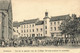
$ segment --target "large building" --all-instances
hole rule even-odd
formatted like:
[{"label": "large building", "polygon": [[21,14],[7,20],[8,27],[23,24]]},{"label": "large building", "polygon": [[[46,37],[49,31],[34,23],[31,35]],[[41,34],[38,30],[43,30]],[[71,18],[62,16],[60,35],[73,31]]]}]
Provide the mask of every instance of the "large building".
[{"label": "large building", "polygon": [[45,12],[45,18],[44,16],[43,20],[36,19],[26,20],[25,20],[21,22],[14,22],[13,27],[16,32],[20,33],[19,36],[20,37],[41,37],[45,36],[50,37],[59,37],[60,38],[65,36],[63,35],[61,35],[61,30],[59,28],[62,22],[67,19],[71,19],[72,18],[68,15],[64,15],[52,17],[48,17],[48,12]]},{"label": "large building", "polygon": [[13,25],[12,24],[12,19],[13,21],[12,16],[12,9],[11,0],[0,0],[0,39],[6,40],[10,40],[12,37],[13,28],[12,30],[13,26],[12,28]]}]

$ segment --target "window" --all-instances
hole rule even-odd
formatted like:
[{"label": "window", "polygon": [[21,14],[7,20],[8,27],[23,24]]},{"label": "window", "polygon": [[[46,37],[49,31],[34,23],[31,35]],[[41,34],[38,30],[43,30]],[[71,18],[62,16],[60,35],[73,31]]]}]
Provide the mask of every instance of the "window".
[{"label": "window", "polygon": [[45,31],[45,34],[47,34],[47,31]]},{"label": "window", "polygon": [[31,38],[31,33],[30,36]]},{"label": "window", "polygon": [[42,34],[41,35],[42,37]]},{"label": "window", "polygon": [[31,28],[31,25],[30,26]]},{"label": "window", "polygon": [[33,31],[34,33],[34,28]]},{"label": "window", "polygon": [[28,28],[27,31],[28,33]]},{"label": "window", "polygon": [[31,33],[31,28],[30,31]]},{"label": "window", "polygon": [[40,30],[42,31],[42,27]]},{"label": "window", "polygon": [[24,29],[24,34],[26,32]]},{"label": "window", "polygon": [[58,30],[60,30],[60,27],[58,27]]},{"label": "window", "polygon": [[56,25],[56,22],[54,22],[54,25]]},{"label": "window", "polygon": [[58,25],[60,23],[58,20]]},{"label": "window", "polygon": [[17,32],[18,34],[18,29]]},{"label": "window", "polygon": [[47,21],[45,21],[45,24],[47,24]]},{"label": "window", "polygon": [[31,26],[34,27],[34,24]]},{"label": "window", "polygon": [[51,33],[51,37],[54,37],[54,33]]},{"label": "window", "polygon": [[24,27],[25,29],[25,24]]},{"label": "window", "polygon": [[23,33],[23,30],[20,31]]},{"label": "window", "polygon": [[52,21],[51,24],[52,26]]},{"label": "window", "polygon": [[38,36],[40,37],[40,32]]},{"label": "window", "polygon": [[28,24],[27,27],[28,29]]},{"label": "window", "polygon": [[45,26],[45,29],[47,29],[47,26]]},{"label": "window", "polygon": [[27,36],[28,38],[28,33]]},{"label": "window", "polygon": [[38,38],[38,33],[37,36]]},{"label": "window", "polygon": [[54,27],[55,32],[56,31],[56,27]]},{"label": "window", "polygon": [[52,26],[51,28],[51,32],[53,30]]},{"label": "window", "polygon": [[37,31],[38,33],[38,28],[36,29]]}]

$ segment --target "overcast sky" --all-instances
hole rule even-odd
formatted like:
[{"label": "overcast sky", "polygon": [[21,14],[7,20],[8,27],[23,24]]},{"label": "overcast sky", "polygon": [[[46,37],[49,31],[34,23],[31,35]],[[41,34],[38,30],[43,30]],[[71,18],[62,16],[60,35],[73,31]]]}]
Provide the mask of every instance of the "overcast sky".
[{"label": "overcast sky", "polygon": [[12,0],[12,4],[13,14],[13,21],[21,21],[31,19],[40,18],[38,19],[43,19],[44,15],[44,14],[46,10],[46,8],[49,13],[49,17],[54,16],[64,15],[69,14],[74,14],[74,13],[78,15],[76,16],[80,16],[80,0]]}]

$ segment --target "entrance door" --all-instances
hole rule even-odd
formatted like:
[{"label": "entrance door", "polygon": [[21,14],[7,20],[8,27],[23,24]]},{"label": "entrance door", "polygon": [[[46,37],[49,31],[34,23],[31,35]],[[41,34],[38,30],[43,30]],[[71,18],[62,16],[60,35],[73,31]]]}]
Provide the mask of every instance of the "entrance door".
[{"label": "entrance door", "polygon": [[35,37],[35,34],[32,34],[32,37]]},{"label": "entrance door", "polygon": [[54,33],[51,33],[51,37],[53,38],[54,37]]}]

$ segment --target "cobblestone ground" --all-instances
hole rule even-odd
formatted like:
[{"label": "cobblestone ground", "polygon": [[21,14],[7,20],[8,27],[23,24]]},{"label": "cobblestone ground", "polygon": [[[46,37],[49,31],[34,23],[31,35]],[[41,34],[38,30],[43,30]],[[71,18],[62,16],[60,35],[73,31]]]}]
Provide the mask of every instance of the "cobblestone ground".
[{"label": "cobblestone ground", "polygon": [[78,46],[66,46],[68,45],[64,46],[55,46],[51,45],[53,46],[24,46],[27,47],[31,47],[35,48],[33,47],[45,48],[75,48],[73,49],[77,48],[80,48],[79,44]]}]

